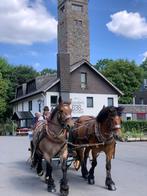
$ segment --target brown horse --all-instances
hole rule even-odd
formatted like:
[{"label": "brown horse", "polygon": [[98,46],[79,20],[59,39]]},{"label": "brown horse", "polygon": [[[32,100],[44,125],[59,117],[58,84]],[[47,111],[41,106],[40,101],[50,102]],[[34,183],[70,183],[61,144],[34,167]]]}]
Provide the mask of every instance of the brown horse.
[{"label": "brown horse", "polygon": [[42,175],[43,174],[42,161],[43,157],[46,161],[46,176],[48,187],[48,191],[51,192],[56,192],[55,185],[52,175],[52,158],[56,156],[57,154],[60,158],[61,166],[63,174],[63,176],[60,182],[60,194],[65,196],[68,195],[69,190],[67,178],[67,166],[66,162],[68,154],[67,144],[66,139],[66,131],[73,127],[74,123],[71,117],[71,112],[70,103],[64,103],[60,96],[58,105],[52,112],[48,123],[46,125],[46,121],[39,123],[34,132],[33,136],[34,152],[34,157],[33,155],[34,160],[33,162],[37,167],[37,171],[38,175]]},{"label": "brown horse", "polygon": [[[81,116],[81,117],[77,119],[76,124],[74,128],[72,133],[73,139],[74,144],[80,147],[85,145],[87,147],[83,148],[76,149],[77,157],[77,161],[78,159],[81,164],[81,170],[83,178],[87,179],[88,177],[88,183],[90,184],[94,184],[94,170],[97,164],[97,157],[102,150],[106,155],[106,182],[105,180],[106,187],[110,190],[116,190],[115,184],[112,179],[111,176],[111,160],[114,156],[115,152],[115,146],[116,144],[115,139],[115,135],[118,135],[121,131],[121,114],[123,109],[122,107],[118,107],[108,106],[109,107],[104,107],[100,112],[96,118],[89,116]],[[87,169],[87,160],[89,156],[89,155],[90,150],[91,151],[92,157],[92,162],[91,167],[89,171]]]}]

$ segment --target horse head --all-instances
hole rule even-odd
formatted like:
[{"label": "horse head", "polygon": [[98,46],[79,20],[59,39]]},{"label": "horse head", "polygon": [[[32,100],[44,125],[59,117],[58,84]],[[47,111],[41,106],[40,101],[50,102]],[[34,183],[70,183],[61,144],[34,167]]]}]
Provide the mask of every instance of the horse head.
[{"label": "horse head", "polygon": [[119,107],[109,106],[107,107],[103,107],[103,108],[99,113],[96,119],[97,119],[97,122],[101,124],[106,135],[108,135],[112,134],[117,135],[121,133],[121,126],[122,120],[121,115],[124,108],[123,107]]},{"label": "horse head", "polygon": [[60,95],[59,99],[58,103],[59,102],[57,109],[58,107],[57,116],[58,121],[62,126],[63,127],[69,130],[70,129],[74,126],[74,122],[71,115],[72,110],[70,106],[71,105],[71,101],[67,102],[64,102],[61,97]]}]

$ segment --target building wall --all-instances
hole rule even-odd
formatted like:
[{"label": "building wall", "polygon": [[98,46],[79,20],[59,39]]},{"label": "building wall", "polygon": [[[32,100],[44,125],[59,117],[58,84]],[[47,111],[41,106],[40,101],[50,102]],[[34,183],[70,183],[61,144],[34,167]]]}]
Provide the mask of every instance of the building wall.
[{"label": "building wall", "polygon": [[35,112],[38,112],[39,110],[39,104],[41,104],[41,112],[43,109],[45,101],[45,97],[41,94],[38,94],[40,95],[30,97],[26,99],[22,100],[18,102],[13,105],[13,113],[17,111],[29,111],[28,102],[31,101],[32,101],[32,109],[31,111],[34,116]]},{"label": "building wall", "polygon": [[[70,96],[72,104],[72,116],[74,117],[78,117],[82,115],[88,115],[97,116],[98,112],[101,110],[104,105],[107,106],[108,106],[108,98],[110,98],[110,97],[114,99],[114,106],[118,106],[118,97],[117,95],[107,94],[100,94],[102,95],[94,94],[90,94],[74,93],[70,93]],[[87,108],[87,97],[93,97],[93,104],[94,104],[92,108]]]},{"label": "building wall", "polygon": [[[118,97],[117,95],[107,94],[102,94],[100,95],[96,94],[92,94],[74,93],[70,93],[71,104],[72,110],[72,116],[74,117],[78,117],[82,115],[91,115],[96,116],[100,110],[101,110],[104,105],[107,106],[108,104],[108,98],[113,98],[114,101],[114,105],[117,106],[118,104]],[[39,103],[41,100],[41,112],[43,111],[43,107],[46,105],[49,106],[50,110],[52,109],[51,104],[51,96],[57,96],[59,99],[59,93],[57,92],[47,92],[44,98],[40,93],[40,95],[29,98],[18,103],[14,105],[13,109],[13,113],[17,111],[28,111],[28,102],[31,101],[32,101],[32,111],[31,111],[33,115],[39,110]],[[93,107],[91,108],[87,108],[87,97],[93,97]],[[23,108],[22,106],[23,104]]]},{"label": "building wall", "polygon": [[[101,94],[117,94],[115,90],[101,77],[94,71],[88,66],[85,66],[83,63],[83,65],[79,67],[79,68],[72,72],[71,83],[71,92],[74,93],[84,93]],[[81,72],[87,73],[87,87],[85,89],[81,89],[81,85],[80,76]]]},{"label": "building wall", "polygon": [[131,104],[119,104],[119,106],[123,106],[124,108],[122,118],[123,116],[123,120],[147,120],[147,105]]}]

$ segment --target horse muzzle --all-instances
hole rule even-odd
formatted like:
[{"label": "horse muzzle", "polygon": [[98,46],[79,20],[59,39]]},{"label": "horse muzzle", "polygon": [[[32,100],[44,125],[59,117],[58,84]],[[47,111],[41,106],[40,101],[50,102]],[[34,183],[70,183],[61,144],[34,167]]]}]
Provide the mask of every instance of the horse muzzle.
[{"label": "horse muzzle", "polygon": [[113,131],[115,135],[119,135],[121,132],[121,125],[117,124],[119,125],[115,125],[112,130],[113,130]]}]

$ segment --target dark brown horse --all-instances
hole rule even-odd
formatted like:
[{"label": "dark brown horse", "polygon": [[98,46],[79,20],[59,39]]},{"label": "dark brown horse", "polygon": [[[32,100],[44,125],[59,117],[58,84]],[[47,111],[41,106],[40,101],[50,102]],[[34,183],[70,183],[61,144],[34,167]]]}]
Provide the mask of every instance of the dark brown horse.
[{"label": "dark brown horse", "polygon": [[[98,156],[100,152],[104,152],[106,155],[106,179],[105,183],[107,188],[110,190],[116,190],[115,184],[112,179],[111,176],[111,160],[114,156],[115,152],[115,147],[116,143],[115,140],[115,136],[119,134],[121,131],[121,115],[123,108],[121,107],[115,107],[112,106],[108,107],[104,107],[100,112],[96,118],[89,116],[81,116],[81,117],[77,119],[76,124],[72,133],[73,139],[75,145],[83,146],[87,146],[84,148],[80,148],[76,150],[77,155],[77,159],[81,165],[81,170],[83,178],[87,179],[88,177],[88,183],[90,184],[94,184],[94,170],[97,164],[97,156]],[[89,156],[89,155],[90,150],[91,151],[92,157],[92,162],[91,167],[89,171],[87,169],[87,160]]]},{"label": "dark brown horse", "polygon": [[70,103],[64,103],[60,97],[59,99],[59,103],[57,107],[52,112],[48,123],[45,122],[47,121],[41,122],[39,123],[34,132],[33,137],[34,150],[34,154],[33,159],[34,157],[34,163],[37,167],[37,171],[38,175],[41,175],[43,170],[42,165],[42,159],[44,158],[46,161],[46,176],[48,187],[48,191],[51,192],[56,192],[55,185],[52,175],[52,158],[56,156],[57,154],[60,158],[61,166],[63,174],[63,176],[60,182],[60,194],[65,196],[68,195],[69,187],[68,188],[67,173],[67,166],[66,162],[68,154],[67,144],[66,139],[66,131],[68,131],[72,126],[73,128],[74,123],[71,117],[71,112]]}]

